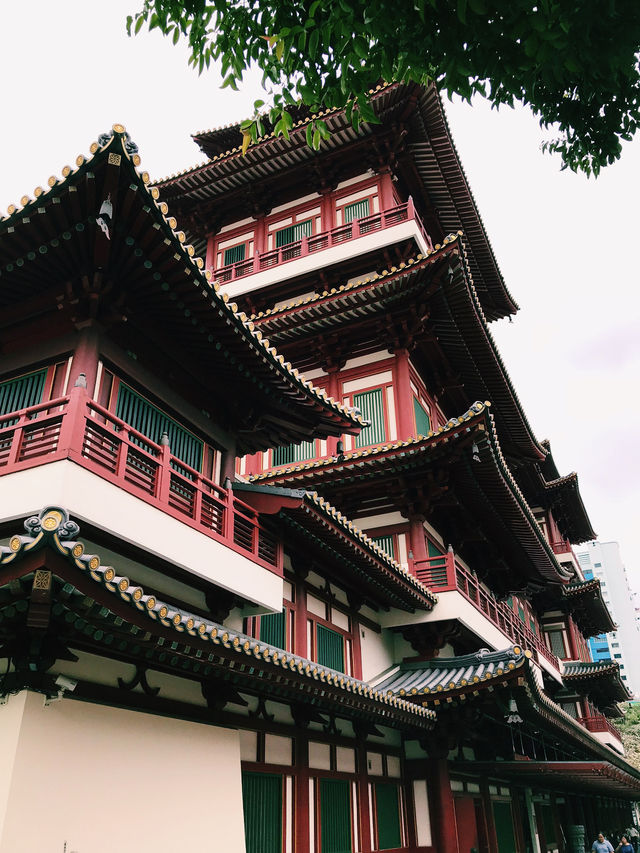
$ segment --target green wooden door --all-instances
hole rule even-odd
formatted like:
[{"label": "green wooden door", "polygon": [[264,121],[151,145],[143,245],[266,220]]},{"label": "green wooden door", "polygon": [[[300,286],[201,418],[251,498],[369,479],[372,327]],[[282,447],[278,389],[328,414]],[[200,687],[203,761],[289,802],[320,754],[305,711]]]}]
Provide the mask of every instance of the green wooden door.
[{"label": "green wooden door", "polygon": [[495,801],[492,804],[499,853],[515,853],[516,847],[511,807],[510,803]]},{"label": "green wooden door", "polygon": [[351,797],[350,782],[346,780],[322,779],[320,783],[320,819],[321,853],[352,853]]},{"label": "green wooden door", "polygon": [[400,847],[402,843],[400,817],[400,805],[398,789],[397,785],[392,783],[375,783],[376,821],[379,851]]},{"label": "green wooden door", "polygon": [[242,777],[243,806],[244,814],[246,853],[282,853],[283,829],[283,777],[279,775],[243,772]]},{"label": "green wooden door", "polygon": [[344,644],[344,640],[342,635],[332,630],[318,624],[317,629],[317,662],[320,664],[341,672],[345,672]]},{"label": "green wooden door", "polygon": [[264,615],[260,617],[260,640],[266,643],[277,647],[283,649],[285,648],[285,610],[280,613]]}]

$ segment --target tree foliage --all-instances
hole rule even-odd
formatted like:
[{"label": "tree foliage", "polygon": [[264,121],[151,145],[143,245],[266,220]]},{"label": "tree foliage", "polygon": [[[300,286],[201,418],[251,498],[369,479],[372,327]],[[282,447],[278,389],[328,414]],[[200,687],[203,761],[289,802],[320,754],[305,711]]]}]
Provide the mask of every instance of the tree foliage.
[{"label": "tree foliage", "polygon": [[[620,156],[622,140],[631,140],[640,122],[640,2],[634,0],[409,0],[144,0],[143,9],[127,19],[129,33],[138,33],[144,25],[161,30],[176,43],[182,35],[188,39],[192,64],[201,72],[213,62],[220,62],[224,85],[236,89],[251,64],[261,68],[268,102],[256,101],[254,118],[244,124],[245,146],[262,133],[260,112],[266,110],[277,131],[286,137],[293,123],[288,110],[301,99],[314,112],[321,107],[347,109],[351,122],[376,121],[366,94],[381,80],[436,82],[441,91],[469,100],[474,93],[482,94],[497,106],[524,102],[553,134],[544,147],[559,154],[565,167],[593,174]],[[317,148],[328,131],[318,119],[309,127],[308,142]]]}]

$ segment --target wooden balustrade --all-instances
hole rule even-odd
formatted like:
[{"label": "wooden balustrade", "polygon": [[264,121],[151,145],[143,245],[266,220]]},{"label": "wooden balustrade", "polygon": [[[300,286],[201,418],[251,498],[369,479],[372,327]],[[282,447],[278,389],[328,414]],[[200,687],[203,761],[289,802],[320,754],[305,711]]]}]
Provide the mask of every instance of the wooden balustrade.
[{"label": "wooden balustrade", "polygon": [[273,571],[282,574],[282,550],[278,541],[260,523],[258,513],[225,489],[171,454],[169,447],[154,442],[88,397],[85,388],[74,388],[69,395],[0,417],[0,476],[67,458],[186,524],[242,553],[247,553]]},{"label": "wooden balustrade", "polygon": [[578,720],[588,731],[595,733],[602,733],[606,732],[612,734],[617,740],[622,741],[622,737],[620,731],[603,715],[598,714],[588,717],[579,717]]},{"label": "wooden balustrade", "polygon": [[290,261],[305,257],[316,252],[342,244],[374,232],[380,231],[410,220],[415,221],[426,243],[431,247],[431,242],[417,213],[411,199],[407,203],[361,218],[315,235],[306,236],[273,250],[257,254],[253,257],[226,265],[213,272],[214,278],[221,283],[225,283],[260,272]]},{"label": "wooden balustrade", "polygon": [[413,570],[417,578],[435,592],[458,591],[510,639],[523,648],[531,650],[537,661],[541,655],[557,669],[560,669],[559,661],[547,647],[541,637],[531,630],[505,602],[498,601],[493,594],[485,588],[476,576],[465,568],[456,560],[454,552],[450,551],[445,554],[414,561]]}]

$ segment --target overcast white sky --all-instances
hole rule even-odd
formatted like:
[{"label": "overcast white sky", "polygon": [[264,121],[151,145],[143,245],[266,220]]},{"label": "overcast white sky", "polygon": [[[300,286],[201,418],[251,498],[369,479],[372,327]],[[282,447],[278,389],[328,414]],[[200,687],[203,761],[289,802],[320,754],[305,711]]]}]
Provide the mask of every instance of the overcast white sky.
[{"label": "overcast white sky", "polygon": [[[638,543],[640,459],[638,380],[640,376],[640,278],[636,261],[640,159],[640,138],[626,147],[621,162],[606,169],[597,181],[559,170],[559,161],[539,152],[543,134],[527,110],[491,110],[483,103],[447,107],[453,135],[508,287],[521,308],[513,322],[493,323],[493,332],[537,437],[550,439],[560,473],[578,470],[582,495],[601,540],[618,540],[636,587],[640,589],[640,555],[636,553]],[[248,116],[258,91],[257,78],[240,94],[220,90],[215,70],[200,78],[187,67],[185,48],[175,47],[155,33],[126,38],[125,17],[138,9],[139,0],[33,0],[29,3],[3,3],[0,13],[0,59],[4,82],[0,104],[0,211],[70,164],[115,122],[124,123],[139,147],[143,166],[156,179],[200,162],[203,158],[189,134]]]}]

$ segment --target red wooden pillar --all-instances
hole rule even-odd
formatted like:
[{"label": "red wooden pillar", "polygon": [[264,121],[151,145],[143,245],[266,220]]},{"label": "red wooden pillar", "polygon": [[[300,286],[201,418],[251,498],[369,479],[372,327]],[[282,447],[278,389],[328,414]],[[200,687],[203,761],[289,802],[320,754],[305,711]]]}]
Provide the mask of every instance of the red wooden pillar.
[{"label": "red wooden pillar", "polygon": [[395,378],[395,401],[398,436],[399,440],[405,440],[415,434],[415,426],[413,406],[413,393],[411,388],[408,350],[403,348],[395,351],[395,362],[394,366]]},{"label": "red wooden pillar", "polygon": [[387,210],[395,206],[395,202],[392,179],[390,170],[388,167],[381,171],[379,175],[380,206],[382,211]]},{"label": "red wooden pillar", "polygon": [[205,269],[212,271],[216,268],[216,254],[215,250],[216,246],[216,235],[212,233],[207,235],[207,240],[205,262]]},{"label": "red wooden pillar", "polygon": [[354,617],[352,615],[352,661],[353,665],[352,670],[353,677],[361,681],[363,676],[362,665],[361,636],[361,629],[359,621]]},{"label": "red wooden pillar", "polygon": [[409,567],[412,571],[415,563],[425,561],[428,556],[422,516],[411,516],[409,519],[409,526],[410,546],[413,557],[413,561],[409,560]]},{"label": "red wooden pillar", "polygon": [[308,649],[307,634],[307,613],[306,592],[303,580],[299,578],[296,583],[295,592],[295,603],[296,605],[294,617],[294,653],[302,657],[308,657],[311,650]]},{"label": "red wooden pillar", "polygon": [[[338,368],[331,366],[328,370],[328,378],[327,393],[336,401],[341,402],[342,398],[341,392],[340,373]],[[327,438],[327,456],[333,456],[337,455],[337,445],[340,438],[331,436]]]},{"label": "red wooden pillar", "polygon": [[267,243],[267,238],[266,217],[260,217],[256,222],[254,233],[254,257],[261,255],[268,250]]},{"label": "red wooden pillar", "polygon": [[499,853],[495,823],[488,782],[482,779],[481,786],[482,802],[487,833],[487,846],[489,853]]},{"label": "red wooden pillar", "polygon": [[314,803],[310,802],[309,768],[308,757],[308,738],[300,733],[295,739],[296,771],[295,779],[294,814],[294,832],[295,838],[294,849],[303,853],[310,850],[309,809],[314,807]]},{"label": "red wooden pillar", "polygon": [[359,820],[359,852],[366,853],[373,850],[371,835],[370,803],[369,796],[367,759],[366,748],[366,741],[358,740],[356,748],[356,771],[358,776],[357,783],[358,808]]},{"label": "red wooden pillar", "polygon": [[580,660],[580,655],[578,640],[576,633],[576,627],[574,622],[570,615],[567,615],[567,631],[569,647],[569,652],[571,660]]},{"label": "red wooden pillar", "polygon": [[451,789],[447,763],[447,759],[435,759],[430,762],[429,773],[429,787],[435,820],[432,828],[436,842],[435,846],[437,850],[452,853],[458,852],[458,845],[454,799]]},{"label": "red wooden pillar", "polygon": [[[78,382],[87,388],[89,397],[93,400],[97,374],[99,356],[98,333],[95,327],[89,326],[81,330],[73,357],[72,368],[70,375],[70,391]],[[86,385],[80,377],[81,373],[85,377]]]},{"label": "red wooden pillar", "polygon": [[235,479],[235,448],[227,448],[221,452],[221,458],[220,479],[223,486],[228,478],[232,483]]},{"label": "red wooden pillar", "polygon": [[329,231],[335,227],[335,205],[334,194],[330,191],[326,191],[321,194],[321,231]]}]

